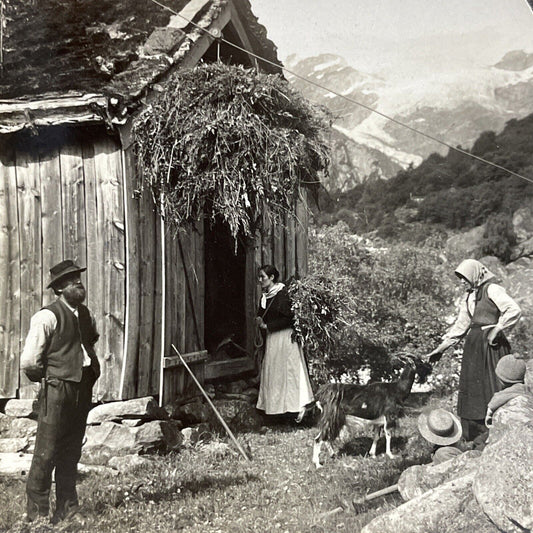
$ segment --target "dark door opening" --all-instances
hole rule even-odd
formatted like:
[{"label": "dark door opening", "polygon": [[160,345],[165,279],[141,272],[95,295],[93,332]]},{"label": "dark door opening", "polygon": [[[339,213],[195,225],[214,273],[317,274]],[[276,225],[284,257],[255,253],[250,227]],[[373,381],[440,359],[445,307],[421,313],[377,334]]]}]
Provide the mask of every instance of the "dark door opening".
[{"label": "dark door opening", "polygon": [[[220,358],[243,357],[244,353],[234,346],[246,347],[245,279],[246,273],[246,259],[244,247],[239,243],[235,252],[235,243],[226,224],[219,222],[212,224],[206,220],[204,233],[205,251],[205,329],[204,337],[205,345],[212,358],[217,358],[217,346]],[[231,338],[233,343],[226,344],[224,349],[219,348],[222,342]]]}]

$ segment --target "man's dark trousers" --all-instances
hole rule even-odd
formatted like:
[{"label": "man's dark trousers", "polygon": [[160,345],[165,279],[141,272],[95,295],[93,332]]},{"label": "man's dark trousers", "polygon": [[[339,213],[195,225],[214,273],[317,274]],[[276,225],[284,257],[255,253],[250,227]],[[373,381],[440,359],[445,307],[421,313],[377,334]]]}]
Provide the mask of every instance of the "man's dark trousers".
[{"label": "man's dark trousers", "polygon": [[56,495],[56,512],[64,512],[67,508],[78,504],[76,488],[77,464],[80,458],[83,438],[85,433],[87,416],[91,406],[92,390],[95,380],[94,370],[87,366],[83,371],[81,382],[65,381],[49,377],[46,382],[46,387],[40,391],[38,426],[34,453],[26,488],[28,499],[28,514],[48,516],[52,472],[55,467]]}]

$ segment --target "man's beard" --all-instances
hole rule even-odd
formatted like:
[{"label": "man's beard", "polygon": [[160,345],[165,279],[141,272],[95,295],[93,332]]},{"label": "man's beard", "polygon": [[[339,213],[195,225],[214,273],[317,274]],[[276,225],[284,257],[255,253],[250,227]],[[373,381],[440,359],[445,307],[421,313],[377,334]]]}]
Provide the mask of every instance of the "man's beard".
[{"label": "man's beard", "polygon": [[63,289],[63,295],[66,301],[72,306],[76,306],[82,303],[85,299],[86,295],[86,289],[82,286],[78,286],[74,287],[67,287]]}]

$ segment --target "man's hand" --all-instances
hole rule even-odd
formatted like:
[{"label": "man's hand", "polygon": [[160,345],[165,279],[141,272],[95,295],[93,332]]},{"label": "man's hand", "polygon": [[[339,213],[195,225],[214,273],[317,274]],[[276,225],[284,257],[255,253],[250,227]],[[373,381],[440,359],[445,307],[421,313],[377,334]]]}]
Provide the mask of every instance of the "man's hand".
[{"label": "man's hand", "polygon": [[263,318],[258,316],[257,318],[256,316],[256,324],[257,324],[259,328],[264,329],[268,328],[263,319]]},{"label": "man's hand", "polygon": [[492,427],[493,423],[492,418],[492,413],[489,408],[489,410],[487,410],[487,413],[485,419],[485,426],[488,428]]}]

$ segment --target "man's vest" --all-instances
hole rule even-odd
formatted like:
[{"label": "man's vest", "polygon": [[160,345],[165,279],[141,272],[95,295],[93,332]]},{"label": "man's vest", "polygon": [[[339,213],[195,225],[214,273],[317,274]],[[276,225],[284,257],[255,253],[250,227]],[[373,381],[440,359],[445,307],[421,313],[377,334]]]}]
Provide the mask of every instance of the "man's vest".
[{"label": "man's vest", "polygon": [[74,314],[60,299],[43,308],[54,313],[57,320],[57,324],[46,351],[45,360],[46,376],[74,382],[81,382],[84,355],[82,348],[83,344],[91,360],[91,365],[97,378],[99,374],[99,364],[93,346],[99,336],[93,326],[89,310],[83,305],[78,305],[78,319]]}]

